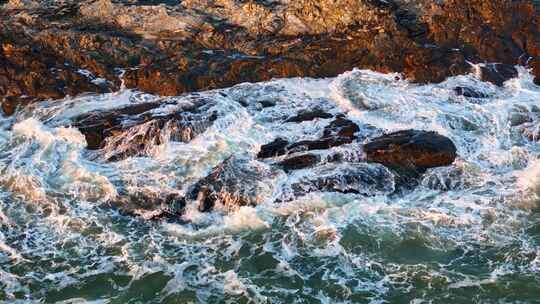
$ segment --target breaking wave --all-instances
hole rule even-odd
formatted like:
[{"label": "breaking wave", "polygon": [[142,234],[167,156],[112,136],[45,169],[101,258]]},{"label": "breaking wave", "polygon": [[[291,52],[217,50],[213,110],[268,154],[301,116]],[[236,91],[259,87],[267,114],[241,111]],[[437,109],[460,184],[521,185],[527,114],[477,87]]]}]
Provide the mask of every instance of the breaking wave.
[{"label": "breaking wave", "polygon": [[[527,71],[521,68],[519,77],[506,82],[503,88],[479,81],[474,75],[452,77],[440,84],[419,85],[410,83],[396,75],[355,70],[330,79],[284,79],[174,97],[160,97],[129,90],[104,95],[88,95],[36,104],[0,120],[0,300],[20,301],[120,303],[127,302],[184,303],[192,302],[211,303],[407,303],[493,302],[502,299],[509,302],[533,302],[540,293],[540,166],[539,159],[540,91]],[[323,118],[297,123],[282,121],[300,111],[315,108],[331,114],[343,113],[363,128],[366,138],[376,132],[406,129],[434,130],[448,137],[456,144],[459,156],[452,166],[431,169],[423,175],[418,188],[396,193],[391,173],[382,166],[362,163],[361,147],[353,143],[318,152],[324,161],[337,153],[357,164],[345,167],[328,161],[320,167],[298,170],[290,175],[272,171],[267,162],[255,159],[261,145],[280,137],[295,141],[315,136],[330,120]],[[201,127],[191,141],[172,140],[169,128],[158,129],[160,140],[136,155],[114,161],[107,161],[112,154],[130,149],[128,137],[113,137],[103,150],[87,151],[84,134],[69,126],[74,118],[85,113],[154,101],[165,105],[151,111],[161,116],[201,100],[205,103],[204,113],[215,113],[217,120]],[[126,193],[175,193],[184,196],[190,187],[234,154],[244,166],[252,166],[263,172],[255,178],[261,183],[252,185],[254,177],[239,171],[235,173],[241,184],[250,185],[257,207],[244,206],[233,210],[217,209],[206,214],[190,203],[178,220],[150,220],[154,211],[135,205],[136,216],[125,214],[110,204]],[[375,183],[360,179],[352,180],[363,193],[337,193],[318,191],[314,184],[320,176],[336,177],[338,187],[346,187],[339,179],[360,170],[377,179]],[[456,93],[457,87],[474,89],[482,98],[465,97]],[[146,133],[154,126],[145,124],[129,131],[131,137]]]}]

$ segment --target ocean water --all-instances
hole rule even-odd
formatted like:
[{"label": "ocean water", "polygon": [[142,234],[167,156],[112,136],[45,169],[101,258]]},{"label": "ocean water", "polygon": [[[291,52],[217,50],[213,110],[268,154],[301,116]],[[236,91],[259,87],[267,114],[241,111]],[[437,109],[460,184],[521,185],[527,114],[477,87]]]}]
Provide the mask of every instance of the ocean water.
[{"label": "ocean water", "polygon": [[[355,70],[330,79],[284,79],[174,97],[154,96],[126,89],[111,94],[89,95],[35,104],[9,117],[0,117],[0,301],[19,303],[410,303],[540,303],[540,143],[535,140],[540,131],[540,87],[534,85],[530,73],[520,67],[520,75],[500,88],[478,80],[474,74],[450,78],[439,84],[420,85],[407,82],[397,75]],[[364,162],[360,142],[317,152],[324,158],[338,153],[350,162],[346,164],[327,163],[288,174],[274,168],[272,160],[256,160],[260,146],[280,136],[292,141],[318,137],[331,118],[298,123],[284,123],[285,119],[302,110],[315,108],[334,114],[342,113],[358,124],[366,138],[401,129],[433,130],[451,138],[460,154],[452,166],[428,170],[415,189],[396,192],[391,173],[384,174],[384,187],[371,188],[360,181],[361,195],[311,191],[298,197],[292,190],[293,185],[323,175],[340,174],[348,170],[385,170]],[[84,113],[158,100],[164,105],[151,111],[168,113],[183,105],[203,100],[207,111],[217,113],[218,120],[188,143],[174,142],[165,129],[162,134],[164,144],[147,148],[145,154],[112,163],[104,160],[127,143],[125,135],[101,151],[86,151],[84,135],[69,125],[73,118]],[[127,192],[174,193],[182,195],[198,180],[208,174],[212,168],[232,156],[265,173],[255,180],[240,174],[238,184],[249,186],[259,206],[200,213],[195,202],[189,202],[185,212],[178,220],[149,220],[153,210],[136,210],[137,216],[122,213],[110,203]],[[454,87],[469,87],[489,97],[471,98],[455,95]],[[144,131],[145,125],[131,130],[130,137]]]}]

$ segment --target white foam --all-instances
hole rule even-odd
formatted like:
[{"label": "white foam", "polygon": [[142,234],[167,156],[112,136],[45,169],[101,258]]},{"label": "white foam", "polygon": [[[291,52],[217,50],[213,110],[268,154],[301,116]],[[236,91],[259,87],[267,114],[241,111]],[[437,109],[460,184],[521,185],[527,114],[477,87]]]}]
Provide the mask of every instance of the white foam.
[{"label": "white foam", "polygon": [[29,118],[13,125],[13,130],[14,134],[34,139],[44,146],[51,145],[54,141],[59,140],[65,141],[65,142],[77,145],[86,145],[86,141],[84,137],[77,129],[60,127],[61,128],[53,129],[47,127],[37,119],[33,118]]},{"label": "white foam", "polygon": [[224,222],[226,229],[234,231],[241,231],[246,229],[250,229],[252,230],[269,228],[269,224],[263,220],[259,217],[255,208],[243,206],[239,210],[228,215],[224,218]]},{"label": "white foam", "polygon": [[[58,101],[35,104],[11,117],[0,119],[0,187],[8,191],[0,200],[0,224],[8,226],[0,240],[0,258],[18,263],[21,269],[32,268],[32,273],[0,272],[0,279],[5,285],[10,300],[20,291],[29,299],[41,297],[53,288],[61,289],[88,282],[98,275],[128,275],[131,284],[109,292],[115,296],[129,289],[148,275],[161,272],[172,277],[163,289],[151,291],[165,298],[179,292],[193,292],[200,301],[226,296],[236,299],[260,300],[270,293],[318,298],[322,301],[335,302],[329,291],[344,285],[343,298],[358,290],[369,293],[371,303],[383,302],[390,290],[411,290],[417,271],[432,270],[434,264],[440,273],[456,271],[459,279],[441,284],[445,290],[496,283],[497,277],[467,277],[450,267],[454,264],[439,263],[437,255],[462,251],[499,263],[481,250],[521,244],[521,248],[511,249],[521,254],[540,251],[526,231],[528,213],[540,200],[540,150],[537,142],[530,141],[508,123],[509,113],[516,105],[532,111],[540,98],[540,91],[527,71],[520,69],[519,77],[506,82],[503,88],[479,81],[472,75],[452,77],[439,84],[419,85],[409,83],[395,75],[356,70],[331,79],[285,79],[256,84],[243,84],[228,89],[164,98],[127,90],[109,94],[81,96]],[[324,168],[299,170],[292,174],[279,173],[275,179],[261,180],[261,205],[230,211],[218,208],[212,212],[199,212],[197,202],[189,202],[180,219],[188,223],[155,222],[123,215],[102,206],[123,193],[117,190],[186,194],[192,185],[231,155],[251,158],[259,166],[273,169],[275,160],[254,160],[261,146],[278,137],[293,141],[318,138],[331,119],[317,119],[296,124],[283,122],[300,111],[317,107],[330,114],[347,113],[347,117],[360,124],[368,123],[386,132],[409,128],[437,131],[451,138],[457,146],[459,159],[450,167],[431,170],[425,174],[427,180],[414,190],[396,194],[378,193],[374,196],[311,192],[284,203],[273,203],[293,182],[326,174]],[[208,109],[217,113],[218,118],[211,127],[187,144],[165,140],[140,156],[113,163],[103,161],[103,151],[86,152],[84,136],[74,128],[67,128],[71,118],[90,111],[110,109],[128,104],[160,100],[171,104],[151,110],[155,114],[170,114],[183,104],[201,98],[209,100]],[[434,262],[415,265],[388,260],[389,250],[414,237],[435,252]],[[333,153],[349,154],[354,161],[363,162],[359,144],[342,146],[320,154],[325,157]],[[299,291],[260,284],[262,276],[267,280],[292,280],[307,287]],[[470,87],[490,97],[481,99],[459,96],[453,91],[456,86]],[[513,264],[514,252],[506,252],[509,266],[538,269],[538,258]],[[63,264],[61,270],[44,267],[51,255],[77,265]],[[261,256],[276,267],[256,273],[251,268]],[[75,290],[67,303],[87,300]],[[324,277],[324,283],[315,288],[310,284],[318,277]],[[158,209],[142,212],[148,217],[160,213]],[[306,260],[317,263],[317,270],[302,263]],[[525,200],[530,207],[515,210]],[[332,173],[345,171],[337,165]],[[264,108],[263,101],[276,105]],[[449,187],[435,186],[447,182]]]}]

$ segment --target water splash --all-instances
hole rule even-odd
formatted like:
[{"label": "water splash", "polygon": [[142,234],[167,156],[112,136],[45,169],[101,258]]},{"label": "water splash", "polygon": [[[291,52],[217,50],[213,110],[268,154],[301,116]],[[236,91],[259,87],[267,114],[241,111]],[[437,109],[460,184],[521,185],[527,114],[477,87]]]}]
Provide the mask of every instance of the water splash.
[{"label": "water splash", "polygon": [[[538,158],[540,150],[534,135],[538,133],[537,102],[540,98],[540,88],[533,84],[531,75],[521,67],[519,77],[509,81],[501,88],[479,81],[475,75],[455,76],[440,84],[414,85],[396,75],[355,70],[331,79],[287,79],[255,84],[243,84],[227,89],[164,98],[129,90],[35,104],[11,117],[0,117],[0,301],[87,302],[194,302],[209,303],[238,302],[315,303],[452,302],[485,301],[534,302],[540,292],[540,226],[537,215],[540,182]],[[315,108],[334,115],[342,113],[361,126],[372,126],[378,132],[410,128],[436,131],[454,140],[460,157],[452,166],[428,170],[415,190],[393,194],[392,174],[365,165],[358,145],[352,144],[317,152],[323,165],[265,181],[270,187],[260,187],[260,205],[231,212],[221,209],[208,213],[200,213],[195,202],[189,202],[180,222],[154,221],[121,213],[110,204],[126,193],[186,194],[191,186],[232,155],[253,159],[261,146],[280,136],[291,142],[317,138],[330,120],[322,118],[295,124],[283,121],[303,110]],[[84,136],[69,125],[73,118],[88,112],[147,102],[162,102],[164,106],[154,110],[169,114],[178,105],[202,98],[212,101],[206,110],[218,113],[216,121],[188,142],[177,141],[164,127],[160,141],[138,155],[114,162],[106,161],[108,152],[117,151],[118,144],[97,152],[86,151]],[[373,170],[388,181],[378,186],[365,180],[356,181],[364,193],[332,193],[309,188],[323,175],[342,191],[346,170]],[[455,87],[471,88],[486,98],[470,98],[457,94]],[[338,154],[356,164],[345,169],[329,161]],[[147,132],[149,126],[143,125],[129,132]],[[272,161],[252,160],[261,166],[269,166]],[[125,138],[111,137],[111,141],[126,144]]]}]

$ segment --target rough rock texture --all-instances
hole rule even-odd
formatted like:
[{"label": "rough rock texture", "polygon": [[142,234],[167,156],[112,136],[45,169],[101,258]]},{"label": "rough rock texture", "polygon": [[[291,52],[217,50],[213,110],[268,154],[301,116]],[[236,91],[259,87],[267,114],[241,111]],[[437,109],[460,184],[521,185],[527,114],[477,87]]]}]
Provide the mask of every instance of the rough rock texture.
[{"label": "rough rock texture", "polygon": [[119,160],[132,156],[143,155],[147,153],[148,149],[161,144],[166,140],[188,142],[207,128],[217,119],[217,113],[205,111],[213,103],[202,98],[189,103],[176,106],[174,110],[167,112],[151,111],[165,105],[159,102],[152,102],[130,105],[108,111],[91,112],[74,118],[72,125],[80,130],[87,140],[87,148],[91,150],[104,149],[105,153],[105,158],[112,161]]},{"label": "rough rock texture", "polygon": [[213,210],[217,207],[230,211],[238,208],[242,206],[255,206],[265,201],[273,192],[273,184],[267,180],[275,178],[277,172],[247,159],[242,159],[234,157],[230,157],[222,163],[214,168],[208,175],[196,183],[192,188],[188,196],[190,200],[198,202],[198,207],[200,211],[207,212]]},{"label": "rough rock texture", "polygon": [[123,213],[130,215],[142,216],[150,219],[171,218],[175,218],[176,219],[183,214],[186,204],[185,198],[177,192],[172,192],[166,193],[153,191],[145,188],[144,191],[122,191],[115,199],[110,202],[111,206],[119,210]]},{"label": "rough rock texture", "polygon": [[380,163],[401,173],[412,175],[425,172],[429,168],[451,165],[457,156],[455,145],[450,139],[435,132],[431,132],[414,130],[403,130],[372,139],[371,141],[364,145],[364,151],[369,161]]},{"label": "rough rock texture", "polygon": [[[324,128],[322,136],[318,139],[314,140],[304,140],[293,143],[290,143],[286,140],[281,138],[277,138],[272,142],[262,146],[258,154],[258,158],[265,158],[274,157],[290,153],[314,150],[322,150],[350,143],[357,138],[355,134],[359,129],[358,125],[342,116],[339,116]],[[314,161],[313,157],[306,156],[308,158],[312,161]]]},{"label": "rough rock texture", "polygon": [[[265,202],[277,202],[288,201],[315,191],[350,193],[365,195],[387,195],[406,187],[418,184],[420,175],[430,168],[451,165],[456,156],[456,148],[451,140],[434,132],[406,130],[379,136],[383,132],[368,124],[359,125],[342,114],[328,116],[313,110],[316,115],[301,112],[291,124],[303,124],[310,123],[317,128],[307,128],[314,134],[300,134],[310,138],[292,143],[280,137],[261,147],[259,154],[243,153],[239,155],[234,153],[216,166],[207,174],[197,180],[164,188],[121,180],[114,185],[119,188],[118,195],[108,203],[124,213],[158,219],[164,218],[180,219],[187,206],[195,206],[202,212],[217,210],[228,212],[243,206],[255,206]],[[69,122],[86,136],[88,150],[98,150],[97,154],[103,161],[115,161],[134,156],[147,156],[168,141],[188,142],[213,124],[220,125],[226,114],[218,105],[220,92],[213,95],[193,94],[179,98],[161,98],[146,102],[130,103],[121,107],[85,113],[56,123],[63,125]],[[532,112],[527,109],[516,108],[515,114],[526,115],[527,120],[509,117],[515,120],[518,127],[528,121]],[[326,120],[313,122],[304,121],[313,118]]]},{"label": "rough rock texture", "polygon": [[314,174],[304,177],[290,186],[295,196],[300,196],[306,193],[320,191],[361,194],[368,196],[378,194],[389,194],[395,191],[395,186],[394,175],[390,170],[383,166],[378,164],[358,163],[335,164],[321,166],[315,170]]},{"label": "rough rock texture", "polygon": [[514,64],[528,64],[540,80],[540,28],[539,7],[534,0],[496,1],[469,0],[428,1],[334,0],[267,1],[257,0],[185,0],[181,2],[153,1],[161,5],[151,5],[152,1],[92,0],[61,1],[57,0],[26,1],[12,0],[0,7],[0,93],[4,111],[11,114],[17,105],[44,99],[54,99],[83,92],[102,92],[119,89],[122,77],[127,87],[164,95],[177,95],[185,92],[229,86],[242,82],[267,80],[276,77],[308,76],[317,77],[333,76],[356,67],[386,72],[397,71],[416,82],[439,82],[448,76],[471,71],[468,63],[497,62],[505,65],[504,72],[483,71],[484,78],[497,84],[515,75]]}]

